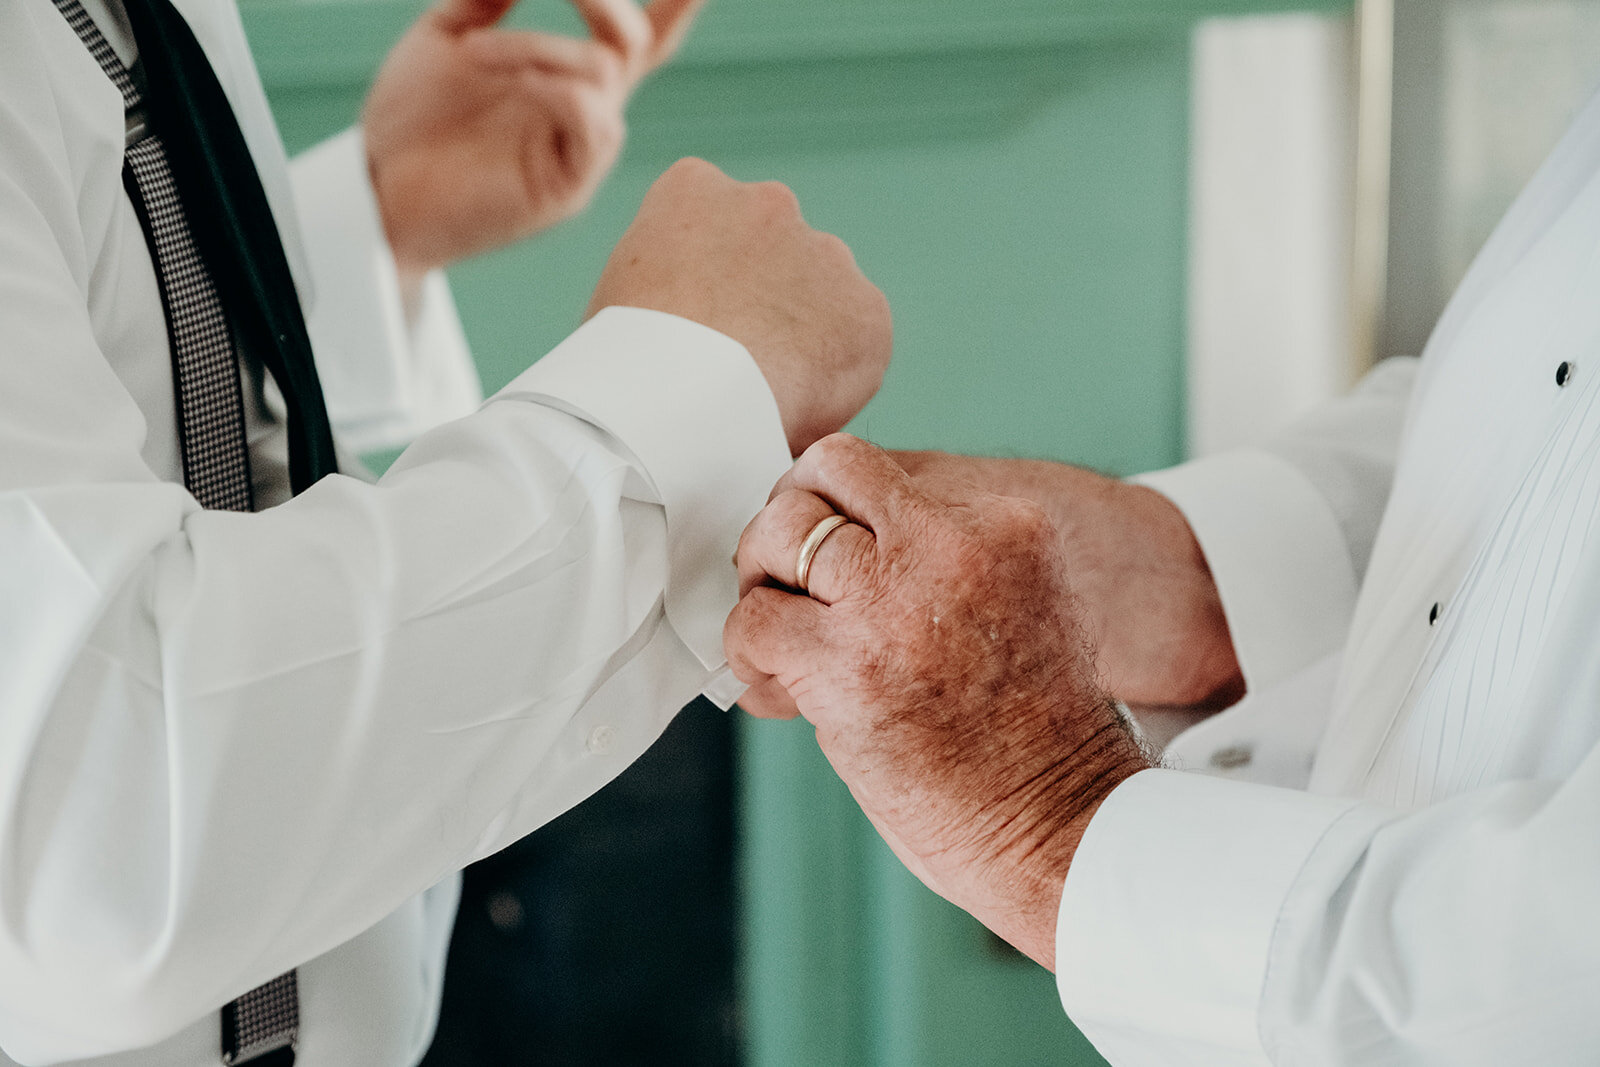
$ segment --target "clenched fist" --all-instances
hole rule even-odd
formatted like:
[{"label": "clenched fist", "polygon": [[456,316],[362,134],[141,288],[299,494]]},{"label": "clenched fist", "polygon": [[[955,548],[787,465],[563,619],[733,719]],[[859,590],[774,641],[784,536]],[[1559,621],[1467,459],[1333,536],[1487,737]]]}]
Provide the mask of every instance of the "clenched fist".
[{"label": "clenched fist", "polygon": [[892,349],[892,323],[886,297],[862,274],[845,242],[807,226],[792,192],[777,183],[742,184],[708,163],[690,159],[674,164],[648,192],[638,215],[613,252],[592,298],[589,315],[614,304],[668,312],[713,328],[744,344],[758,365],[776,399],[792,453],[797,454],[857,414],[880,386]]},{"label": "clenched fist", "polygon": [[[905,864],[927,884],[1044,965],[1053,967],[1055,919],[1065,873],[1091,815],[1119,783],[1150,764],[1097,681],[1095,664],[1075,610],[1054,528],[1040,508],[1021,499],[993,496],[961,481],[913,480],[886,452],[840,434],[814,445],[779,484],[771,502],[744,533],[738,552],[742,598],[725,627],[726,654],[741,681],[782,689],[816,729],[818,743],[871,821]],[[820,542],[801,591],[797,564],[808,533],[836,512],[849,520]]]}]

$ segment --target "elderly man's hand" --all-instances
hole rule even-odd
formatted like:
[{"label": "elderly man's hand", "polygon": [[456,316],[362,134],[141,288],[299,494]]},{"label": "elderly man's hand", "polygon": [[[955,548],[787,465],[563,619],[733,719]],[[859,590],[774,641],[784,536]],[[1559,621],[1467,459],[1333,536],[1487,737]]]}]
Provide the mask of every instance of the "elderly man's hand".
[{"label": "elderly man's hand", "polygon": [[[738,553],[742,598],[726,625],[725,644],[734,671],[760,694],[779,684],[816,729],[820,745],[867,815],[906,865],[929,885],[1047,967],[1054,967],[1054,929],[1063,878],[1090,817],[1117,784],[1150,764],[1096,681],[1095,664],[1073,607],[1055,531],[1041,509],[1022,500],[989,495],[963,482],[913,481],[886,452],[840,434],[821,441],[804,455],[745,533]],[[810,563],[808,596],[796,590],[799,550],[817,523],[836,512],[851,520],[824,539]]]},{"label": "elderly man's hand", "polygon": [[1035,501],[1046,511],[1055,526],[1085,626],[1096,649],[1101,686],[1128,705],[1144,708],[1217,709],[1235,704],[1244,693],[1244,682],[1215,580],[1186,517],[1170,500],[1151,489],[1055,462],[975,457],[932,452],[895,452],[894,458],[915,480],[966,481],[993,492]]},{"label": "elderly man's hand", "polygon": [[362,113],[369,165],[385,228],[403,279],[411,281],[426,271],[535,233],[577,212],[590,198],[617,158],[622,144],[626,103],[639,81],[673,53],[703,0],[655,0],[642,9],[631,0],[572,0],[592,32],[589,41],[496,26],[517,0],[440,0],[401,39],[381,68]]}]

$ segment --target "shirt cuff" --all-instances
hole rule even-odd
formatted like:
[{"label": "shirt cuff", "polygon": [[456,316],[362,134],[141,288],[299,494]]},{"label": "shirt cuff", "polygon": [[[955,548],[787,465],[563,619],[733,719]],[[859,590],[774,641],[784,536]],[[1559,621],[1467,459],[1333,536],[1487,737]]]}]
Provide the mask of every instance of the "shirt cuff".
[{"label": "shirt cuff", "polygon": [[1112,1065],[1181,1063],[1198,1067],[1226,1064],[1268,1064],[1258,1020],[1274,930],[1300,872],[1329,831],[1361,805],[1353,801],[1164,770],[1150,770],[1134,776],[1112,793],[1092,819],[1067,875],[1057,924],[1057,982],[1064,1009]]},{"label": "shirt cuff", "polygon": [[1242,672],[1249,690],[1267,689],[1342,646],[1353,614],[1359,586],[1337,517],[1309,480],[1287,462],[1262,451],[1242,450],[1210,457],[1131,479],[1168,497],[1187,518],[1215,579]]},{"label": "shirt cuff", "polygon": [[[724,666],[722,626],[737,600],[737,573],[731,560],[744,527],[764,506],[773,485],[792,463],[776,403],[759,368],[742,345],[714,330],[670,314],[633,308],[607,308],[503,389],[496,397],[532,400],[561,409],[608,432],[633,454],[664,506],[668,537],[669,576],[665,597],[666,616],[677,634],[706,669]],[[712,684],[719,691],[738,692],[721,678]]]},{"label": "shirt cuff", "polygon": [[362,131],[354,127],[297,156],[291,170],[300,225],[315,292],[303,294],[329,416],[343,442],[358,453],[398,447],[435,425],[469,414],[483,401],[481,387],[445,276],[439,270],[426,275],[415,307],[406,307],[369,175]]}]

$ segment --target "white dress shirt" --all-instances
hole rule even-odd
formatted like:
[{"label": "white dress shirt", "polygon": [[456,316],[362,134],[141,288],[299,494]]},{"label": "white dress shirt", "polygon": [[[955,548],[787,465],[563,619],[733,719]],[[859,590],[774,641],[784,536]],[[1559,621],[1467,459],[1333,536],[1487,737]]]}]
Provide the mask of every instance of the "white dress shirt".
[{"label": "white dress shirt", "polygon": [[1560,1065],[1600,1061],[1600,846],[1600,544],[1595,528],[1600,509],[1600,100],[1592,103],[1490,240],[1438,327],[1422,359],[1382,365],[1355,395],[1264,448],[1205,460],[1144,479],[1185,510],[1214,571],[1251,695],[1179,738],[1169,751],[1177,763],[1209,774],[1153,769],[1124,782],[1093,819],[1065,883],[1058,932],[1058,982],[1065,1009],[1113,1064]]},{"label": "white dress shirt", "polygon": [[[729,338],[666,314],[607,310],[476,411],[476,387],[443,280],[431,278],[420,314],[406,322],[355,136],[317,150],[291,180],[233,5],[225,0],[177,0],[229,92],[284,234],[335,418],[353,443],[370,448],[445,417],[464,416],[423,434],[376,484],[339,475],[255,515],[201,511],[180,483],[167,335],[146,242],[122,187],[123,119],[120,98],[49,0],[0,3],[0,1045],[14,1061],[191,1067],[217,1063],[220,1004],[292,967],[300,967],[302,1067],[400,1067],[419,1059],[431,1032],[460,867],[515,840],[592,793],[647,749],[679,706],[724,680],[720,629],[737,596],[731,550],[789,459],[774,403],[754,362]],[[247,395],[258,500],[282,501],[283,443],[270,388]],[[132,53],[116,8],[86,5],[120,52]]]}]

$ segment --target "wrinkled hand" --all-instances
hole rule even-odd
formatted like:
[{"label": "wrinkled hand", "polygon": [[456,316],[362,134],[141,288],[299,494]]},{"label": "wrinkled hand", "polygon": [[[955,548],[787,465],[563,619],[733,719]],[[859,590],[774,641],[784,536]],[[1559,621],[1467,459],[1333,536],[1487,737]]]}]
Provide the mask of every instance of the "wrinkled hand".
[{"label": "wrinkled hand", "polygon": [[[1095,680],[1095,663],[1077,619],[1054,529],[1040,508],[1021,499],[993,496],[960,481],[914,483],[886,452],[841,434],[822,441],[804,455],[742,537],[738,555],[742,596],[725,629],[725,646],[736,675],[759,688],[780,684],[815,728],[821,748],[890,847],[923,881],[1038,961],[1053,969],[1055,920],[1064,875],[1090,816],[1118,783],[1149,764]],[[798,546],[817,522],[836,511],[852,520],[824,541],[811,566],[809,598],[792,591]]]},{"label": "wrinkled hand", "polygon": [[1055,462],[971,457],[935,452],[896,452],[892,456],[918,482],[964,480],[997,493],[1031,500],[1043,508],[1056,528],[1059,549],[1066,560],[1083,623],[1096,650],[1102,688],[1128,704],[1144,708],[1218,709],[1238,702],[1245,687],[1216,582],[1186,517],[1170,500],[1151,489]]},{"label": "wrinkled hand", "polygon": [[572,0],[593,34],[590,41],[496,27],[517,0],[441,0],[406,33],[387,58],[369,94],[362,116],[370,171],[387,234],[403,278],[416,278],[428,270],[535,233],[574,214],[586,204],[620,153],[627,99],[640,80],[673,53],[703,0],[657,0],[642,10],[631,0]]},{"label": "wrinkled hand", "polygon": [[892,350],[892,323],[886,298],[861,272],[844,241],[806,225],[794,195],[780,183],[738,183],[707,162],[685,159],[668,170],[649,191],[636,219],[616,247],[597,286],[587,314],[613,304],[669,312],[713,328],[742,343],[761,370],[775,398],[793,455],[837,429],[858,413],[880,386]]}]

